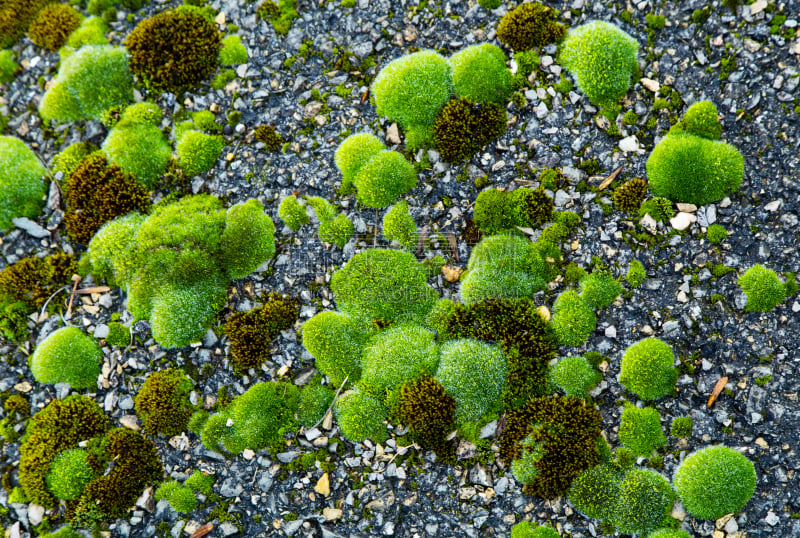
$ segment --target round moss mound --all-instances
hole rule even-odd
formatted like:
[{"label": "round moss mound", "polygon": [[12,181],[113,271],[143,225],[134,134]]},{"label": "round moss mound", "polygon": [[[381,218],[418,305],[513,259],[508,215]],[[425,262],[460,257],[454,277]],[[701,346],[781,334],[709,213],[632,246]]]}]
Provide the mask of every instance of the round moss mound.
[{"label": "round moss mound", "polygon": [[67,209],[64,220],[68,235],[72,240],[85,245],[103,224],[131,212],[147,212],[150,207],[149,191],[145,187],[128,176],[117,166],[110,164],[102,153],[97,153],[86,158],[77,166],[64,185],[67,203]]},{"label": "round moss mound", "polygon": [[667,198],[673,201],[701,205],[717,201],[739,189],[744,177],[744,160],[740,152],[734,147],[724,142],[704,138],[687,133],[666,135],[656,146],[647,161],[646,166],[651,190],[654,195]]},{"label": "round moss mound", "polygon": [[456,95],[475,103],[491,102],[500,105],[504,105],[512,93],[512,76],[510,71],[506,66],[506,56],[499,47],[489,44],[481,44],[466,47],[453,54],[449,60],[452,70],[452,79],[453,89]]},{"label": "round moss mound", "polygon": [[633,178],[628,181],[616,189],[613,194],[613,202],[616,209],[622,211],[630,213],[634,213],[638,211],[647,193],[647,184],[642,178]]},{"label": "round moss mound", "polygon": [[504,133],[506,129],[507,119],[505,107],[493,102],[474,103],[458,96],[448,101],[437,114],[433,128],[433,136],[434,144],[444,160],[451,163],[457,163],[470,158],[491,141]]},{"label": "round moss mound", "polygon": [[626,388],[644,400],[653,400],[669,394],[673,390],[679,374],[673,365],[674,359],[674,353],[668,344],[656,338],[647,338],[629,346],[626,350],[621,361],[620,383]]},{"label": "round moss mound", "polygon": [[438,363],[438,347],[433,333],[420,326],[399,324],[388,328],[380,332],[371,339],[365,348],[362,360],[362,370],[361,383],[364,389],[384,401],[389,393],[397,390],[405,382],[426,374],[432,375]]},{"label": "round moss mound", "polygon": [[96,474],[90,465],[88,452],[81,449],[70,449],[59,453],[53,460],[46,478],[48,489],[58,498],[64,500],[73,500],[79,496],[87,484],[95,478]]},{"label": "round moss mound", "polygon": [[167,500],[174,511],[181,513],[188,513],[193,511],[197,505],[197,499],[194,493],[189,487],[180,484],[175,480],[163,482],[156,490],[154,496],[156,500]]},{"label": "round moss mound", "polygon": [[217,67],[222,41],[215,23],[192,10],[175,9],[162,12],[140,22],[124,41],[130,55],[130,67],[132,72],[142,79],[149,88],[159,91],[166,91],[178,94],[194,89],[211,76]]},{"label": "round moss mound", "polygon": [[664,445],[666,441],[661,425],[659,412],[653,408],[639,408],[632,405],[626,405],[621,417],[619,432],[620,443],[638,457],[650,457],[653,451]]},{"label": "round moss mound", "polygon": [[189,401],[189,395],[193,389],[193,384],[183,371],[175,369],[170,369],[156,372],[148,376],[134,400],[135,411],[142,421],[145,432],[152,435],[161,434],[168,436],[178,435],[186,430],[189,420],[194,412],[194,408]]},{"label": "round moss mound", "polygon": [[536,525],[527,521],[523,521],[514,525],[511,531],[510,538],[560,538],[560,534],[555,528],[544,525]]},{"label": "round moss mound", "polygon": [[12,226],[12,219],[18,217],[35,218],[39,213],[44,203],[43,199],[46,192],[46,186],[43,180],[46,170],[33,151],[28,148],[22,140],[9,136],[0,136],[0,231],[4,231]]},{"label": "round moss mound", "polygon": [[39,112],[44,120],[75,121],[86,119],[101,120],[105,112],[110,109],[133,101],[133,77],[129,70],[128,55],[124,48],[107,45],[87,45],[72,53],[61,62],[58,73],[39,104]]},{"label": "round moss mound", "polygon": [[686,531],[669,528],[664,528],[653,531],[645,537],[648,538],[692,538],[692,536]]},{"label": "round moss mound", "polygon": [[499,347],[476,340],[461,339],[445,342],[441,348],[441,356],[435,376],[456,403],[456,419],[459,424],[478,420],[500,396],[508,373],[508,365],[505,355]]},{"label": "round moss mound", "polygon": [[582,472],[572,483],[569,489],[568,496],[570,502],[575,509],[589,518],[605,521],[611,521],[620,492],[619,485],[623,473],[613,465],[601,464],[590,468]]},{"label": "round moss mound", "polygon": [[402,423],[407,424],[415,439],[425,448],[434,450],[440,458],[449,459],[454,455],[453,446],[444,440],[455,427],[455,416],[456,402],[439,382],[432,377],[425,375],[419,378],[409,381],[401,387],[398,403],[398,417]]},{"label": "round moss mound", "polygon": [[381,151],[386,149],[384,144],[378,138],[371,134],[367,133],[357,133],[346,138],[338,147],[334,155],[334,161],[337,168],[342,174],[342,184],[341,188],[342,192],[350,192],[357,173],[368,161]]},{"label": "round moss mound", "polygon": [[302,329],[303,345],[315,359],[316,367],[330,379],[332,385],[338,388],[347,380],[352,384],[361,378],[361,356],[367,340],[374,329],[368,324],[356,317],[333,311],[325,311],[316,315],[304,323]]},{"label": "round moss mound", "polygon": [[524,51],[541,47],[560,40],[566,32],[565,26],[557,22],[558,12],[554,9],[537,2],[526,2],[518,6],[504,15],[497,27],[497,39],[516,51]]},{"label": "round moss mound", "polygon": [[623,289],[621,284],[607,271],[603,271],[595,270],[595,271],[581,279],[579,287],[581,298],[593,308],[599,310],[607,307],[622,293]]},{"label": "round moss mound", "polygon": [[224,145],[222,138],[220,136],[210,135],[196,131],[190,130],[182,135],[178,141],[175,148],[176,153],[181,170],[185,173],[187,177],[192,177],[211,170],[219,158]]},{"label": "round moss mound", "polygon": [[701,519],[714,520],[730,513],[737,513],[743,508],[752,496],[755,490],[757,478],[753,463],[737,451],[724,446],[713,446],[694,452],[683,461],[676,472],[673,481],[674,487],[686,510],[692,515]]},{"label": "round moss mound", "polygon": [[148,121],[133,120],[121,120],[109,133],[102,145],[102,149],[106,154],[111,162],[115,164],[124,172],[146,187],[151,188],[158,186],[158,180],[166,170],[172,156],[172,150],[169,143],[158,126]]},{"label": "round moss mound", "polygon": [[302,226],[309,223],[310,219],[306,212],[306,206],[300,204],[296,196],[292,195],[287,197],[282,200],[279,206],[279,216],[290,229],[295,233]]},{"label": "round moss mound", "polygon": [[38,14],[28,29],[28,35],[35,44],[50,51],[55,51],[65,44],[70,34],[80,26],[83,17],[75,8],[66,4],[52,4],[43,8]]},{"label": "round moss mound", "polygon": [[434,121],[438,112],[451,96],[451,86],[452,70],[450,63],[436,51],[424,50],[398,58],[383,67],[374,80],[370,91],[375,101],[377,114],[397,123],[406,130],[406,147],[419,147],[431,142]]},{"label": "round moss mound", "polygon": [[632,78],[638,71],[637,56],[639,45],[635,39],[611,23],[600,21],[592,21],[570,31],[561,46],[560,62],[573,77],[581,91],[588,96],[592,103],[601,106],[613,104],[627,92]]},{"label": "round moss mound", "polygon": [[353,256],[331,279],[331,287],[339,310],[345,313],[387,323],[403,321],[422,322],[438,297],[436,292],[426,284],[427,276],[425,269],[411,254],[401,251],[382,249],[368,249]]},{"label": "round moss mound", "polygon": [[401,200],[385,213],[382,223],[382,231],[385,238],[389,241],[396,241],[410,251],[416,250],[418,241],[417,226],[412,216],[410,215],[407,202]]},{"label": "round moss mound", "polygon": [[384,423],[387,413],[385,406],[376,398],[365,392],[359,391],[353,391],[343,394],[336,402],[335,409],[339,427],[343,435],[352,442],[360,442],[368,438],[378,443],[383,443],[388,437],[388,433]]},{"label": "round moss mound", "polygon": [[786,300],[786,286],[776,272],[757,263],[738,278],[737,283],[745,293],[747,298],[745,310],[749,312],[765,312],[771,310],[781,303]]},{"label": "round moss mound", "polygon": [[357,189],[356,199],[362,204],[368,207],[378,209],[383,208],[395,202],[400,195],[404,194],[415,187],[417,182],[417,174],[413,166],[403,155],[396,151],[382,150],[376,154],[360,168],[354,179],[354,183]]},{"label": "round moss mound", "polygon": [[31,371],[38,382],[50,384],[65,382],[77,389],[96,387],[97,378],[100,373],[100,366],[103,356],[102,352],[93,339],[75,327],[65,327],[50,334],[35,350],[30,360]]},{"label": "round moss mound", "polygon": [[694,104],[689,107],[680,121],[671,127],[669,132],[674,134],[683,132],[708,139],[713,140],[720,140],[722,127],[720,123],[716,106],[711,101],[703,101]]},{"label": "round moss mound", "polygon": [[574,290],[568,290],[559,295],[553,305],[553,314],[550,325],[560,344],[567,346],[578,346],[587,340],[596,327],[597,320],[596,315],[591,305],[587,302]]},{"label": "round moss mound", "polygon": [[621,534],[644,534],[661,527],[664,523],[674,504],[675,495],[668,481],[661,475],[653,471],[645,469],[633,469],[626,474],[619,486],[619,497],[611,521]]},{"label": "round moss mound", "polygon": [[579,356],[563,358],[550,368],[548,375],[550,382],[564,391],[565,395],[569,397],[579,397],[584,398],[588,396],[588,392],[598,383],[602,376],[584,357]]}]

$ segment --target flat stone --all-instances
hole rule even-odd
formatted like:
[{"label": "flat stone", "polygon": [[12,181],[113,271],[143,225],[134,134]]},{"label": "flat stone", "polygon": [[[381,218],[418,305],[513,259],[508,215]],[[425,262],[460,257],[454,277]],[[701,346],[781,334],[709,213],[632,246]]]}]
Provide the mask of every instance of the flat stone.
[{"label": "flat stone", "polygon": [[239,529],[229,521],[226,521],[221,524],[219,528],[225,537],[231,536],[238,533]]},{"label": "flat stone", "polygon": [[327,521],[332,521],[340,519],[344,512],[340,509],[329,507],[323,509],[322,513],[326,520]]},{"label": "flat stone", "polygon": [[28,517],[29,523],[33,526],[39,525],[42,521],[44,516],[45,510],[43,506],[36,504],[31,503],[28,507]]},{"label": "flat stone", "polygon": [[33,237],[40,238],[50,237],[50,232],[32,220],[25,217],[12,218],[13,224]]},{"label": "flat stone", "polygon": [[623,138],[623,139],[619,141],[619,147],[623,152],[628,153],[638,153],[640,150],[639,142],[635,135],[634,135]]},{"label": "flat stone", "polygon": [[674,229],[681,231],[686,229],[694,223],[697,219],[696,215],[689,213],[683,212],[679,212],[676,216],[670,219],[670,223]]},{"label": "flat stone", "polygon": [[750,5],[750,14],[755,15],[761,12],[766,8],[768,4],[768,0],[758,0]]},{"label": "flat stone", "polygon": [[658,230],[657,227],[657,222],[650,214],[646,214],[640,219],[639,224],[642,225],[651,235],[656,235]]},{"label": "flat stone", "polygon": [[647,78],[641,78],[639,83],[648,90],[654,93],[658,92],[660,88],[660,84],[658,81]]},{"label": "flat stone", "polygon": [[677,203],[676,206],[678,210],[678,211],[682,212],[693,213],[697,211],[697,206],[693,204],[687,203]]},{"label": "flat stone", "polygon": [[138,417],[135,415],[123,415],[119,420],[123,426],[133,430],[138,431],[140,428],[138,421]]}]

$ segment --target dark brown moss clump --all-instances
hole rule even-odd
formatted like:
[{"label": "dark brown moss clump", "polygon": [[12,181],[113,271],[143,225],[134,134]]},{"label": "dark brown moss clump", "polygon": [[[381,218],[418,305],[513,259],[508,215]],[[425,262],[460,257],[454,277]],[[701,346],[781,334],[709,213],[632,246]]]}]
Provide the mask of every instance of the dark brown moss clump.
[{"label": "dark brown moss clump", "polygon": [[254,136],[256,140],[265,144],[265,149],[271,152],[278,151],[283,146],[283,139],[279,133],[276,130],[274,123],[261,125],[255,129]]},{"label": "dark brown moss clump", "polygon": [[65,44],[70,34],[81,25],[82,15],[72,6],[65,4],[53,4],[47,6],[40,11],[28,29],[29,36],[35,44],[50,51],[56,51]]},{"label": "dark brown moss clump", "polygon": [[23,35],[39,11],[45,6],[54,2],[56,0],[3,0],[0,4],[0,48],[9,48]]},{"label": "dark brown moss clump", "polygon": [[64,220],[69,237],[80,244],[86,244],[103,224],[133,211],[145,213],[150,209],[149,191],[145,187],[127,175],[116,165],[109,163],[102,154],[94,154],[84,159],[76,168],[67,181],[65,187],[67,202],[67,209]]},{"label": "dark brown moss clump", "polygon": [[46,507],[51,507],[57,504],[57,500],[47,488],[46,477],[53,459],[63,451],[77,447],[80,442],[104,435],[109,426],[107,417],[93,400],[83,396],[72,396],[61,400],[54,400],[46,407],[31,418],[28,424],[25,440],[20,448],[20,460],[19,481],[30,501]]},{"label": "dark brown moss clump", "polygon": [[434,137],[435,145],[444,160],[451,163],[456,163],[471,157],[490,141],[504,133],[506,129],[507,116],[504,108],[494,103],[474,104],[465,99],[455,98],[447,102],[438,113],[434,126]]},{"label": "dark brown moss clump", "polygon": [[143,423],[145,433],[150,435],[161,434],[169,436],[178,435],[187,429],[188,422],[195,410],[189,400],[189,395],[193,389],[193,384],[183,371],[175,369],[169,369],[151,374],[146,380],[134,400],[135,411]]},{"label": "dark brown moss clump", "polygon": [[455,417],[455,402],[438,381],[428,375],[418,379],[407,382],[401,387],[398,408],[398,418],[408,426],[414,437],[422,447],[434,450],[441,460],[452,460],[455,455],[454,445],[444,439],[454,429]]},{"label": "dark brown moss clump", "polygon": [[235,372],[242,374],[246,373],[250,368],[257,368],[269,358],[271,341],[283,330],[291,328],[297,320],[299,311],[297,299],[275,293],[268,294],[263,305],[247,312],[239,312],[232,315],[225,324],[225,332],[229,335],[231,346],[231,359]]},{"label": "dark brown moss clump", "polygon": [[444,321],[442,325],[444,335],[449,338],[472,338],[500,344],[508,357],[509,371],[503,398],[505,408],[516,408],[525,404],[530,397],[547,394],[550,390],[545,376],[547,364],[555,357],[555,348],[553,340],[547,329],[547,323],[536,310],[535,305],[527,299],[515,300],[486,300],[470,306],[456,304],[452,312]]},{"label": "dark brown moss clump", "polygon": [[633,178],[628,181],[616,189],[613,194],[613,199],[614,205],[618,210],[632,213],[638,211],[647,192],[647,184],[645,180],[641,178]]},{"label": "dark brown moss clump", "polygon": [[535,2],[529,2],[520,5],[506,14],[501,20],[497,28],[497,38],[515,51],[523,51],[541,47],[560,40],[566,33],[565,26],[557,22],[558,12],[554,9]]},{"label": "dark brown moss clump", "polygon": [[[507,466],[521,456],[523,450],[533,450],[536,454],[534,465],[536,470],[534,482],[526,485],[525,492],[539,495],[545,498],[554,498],[565,494],[574,478],[584,470],[600,463],[597,441],[600,435],[601,419],[599,412],[582,399],[556,396],[532,399],[522,408],[509,412],[505,421],[505,427],[500,436],[500,455]],[[528,447],[522,446],[525,438]]]},{"label": "dark brown moss clump", "polygon": [[195,11],[184,9],[177,9],[163,12],[142,21],[126,38],[125,43],[130,55],[130,67],[132,72],[143,80],[150,89],[161,91],[167,91],[178,94],[195,88],[214,72],[218,64],[218,57],[221,46],[221,38],[214,23]]},{"label": "dark brown moss clump", "polygon": [[522,188],[517,189],[510,194],[513,209],[518,225],[525,227],[536,227],[551,221],[554,205],[553,199],[547,195],[543,187],[540,187],[536,189]]}]

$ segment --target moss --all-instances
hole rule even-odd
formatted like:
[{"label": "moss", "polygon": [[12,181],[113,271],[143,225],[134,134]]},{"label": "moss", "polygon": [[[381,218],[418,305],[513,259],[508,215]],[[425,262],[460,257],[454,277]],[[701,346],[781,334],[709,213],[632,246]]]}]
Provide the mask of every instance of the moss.
[{"label": "moss", "polygon": [[45,174],[46,170],[33,151],[28,148],[21,139],[9,136],[0,136],[0,231],[4,231],[12,226],[12,219],[18,217],[35,218],[41,210],[46,189],[46,185],[42,178]]},{"label": "moss", "polygon": [[569,501],[576,509],[587,517],[604,521],[611,521],[620,494],[619,483],[623,474],[620,469],[613,465],[601,464],[583,471],[572,483],[568,492]]},{"label": "moss", "polygon": [[156,490],[154,495],[156,500],[167,500],[174,511],[181,513],[188,513],[194,511],[197,506],[197,500],[195,495],[190,488],[173,480],[162,483]]},{"label": "moss", "polygon": [[307,428],[309,428],[321,421],[333,401],[334,395],[334,391],[327,386],[320,383],[319,380],[313,381],[306,385],[301,390],[297,414],[298,422]]},{"label": "moss", "polygon": [[475,104],[461,97],[450,99],[438,112],[433,127],[433,136],[434,144],[444,160],[451,163],[457,163],[470,158],[478,152],[484,146],[505,132],[507,120],[507,115],[503,106],[490,102]]},{"label": "moss", "polygon": [[410,321],[422,321],[431,308],[436,299],[436,293],[426,283],[427,275],[424,269],[411,254],[385,249],[370,249],[357,254],[347,262],[344,267],[334,274],[331,281],[331,287],[339,309],[343,312],[385,322]]},{"label": "moss", "polygon": [[181,370],[170,369],[156,372],[149,375],[136,396],[134,402],[136,413],[142,421],[144,432],[151,435],[160,434],[168,436],[178,435],[187,429],[188,422],[193,413],[194,409],[189,400],[189,394],[194,388],[190,379]]},{"label": "moss", "polygon": [[554,9],[537,2],[529,2],[520,5],[503,16],[497,27],[497,36],[500,41],[516,51],[523,51],[541,47],[561,40],[566,32],[565,26],[557,22],[558,12]]},{"label": "moss", "polygon": [[353,237],[354,231],[354,224],[344,213],[340,213],[333,218],[320,222],[318,233],[321,241],[334,244],[339,248],[344,248],[344,245]]},{"label": "moss", "polygon": [[506,56],[500,48],[492,44],[484,43],[463,48],[450,57],[449,62],[452,68],[452,80],[453,90],[456,95],[473,103],[484,103],[489,102],[504,106],[511,94],[512,88],[512,76],[510,71],[506,66]]},{"label": "moss", "polygon": [[614,205],[617,210],[624,211],[630,213],[634,213],[638,211],[647,192],[647,184],[642,178],[633,178],[614,190],[613,199]]},{"label": "moss", "polygon": [[719,244],[728,237],[728,233],[723,226],[717,224],[713,224],[708,227],[706,236],[710,243],[715,244]]},{"label": "moss", "polygon": [[367,133],[359,133],[347,137],[338,147],[334,155],[334,160],[337,167],[342,174],[342,182],[341,191],[344,193],[351,192],[353,188],[353,183],[357,174],[362,167],[379,152],[385,149],[385,145],[378,138],[371,134]]},{"label": "moss", "polygon": [[124,41],[129,52],[131,71],[142,79],[149,88],[160,91],[167,91],[178,94],[196,88],[213,73],[217,66],[219,54],[222,47],[222,41],[215,24],[194,11],[177,9],[162,12],[140,22]]},{"label": "moss", "polygon": [[401,201],[394,205],[384,216],[382,223],[382,229],[384,237],[389,241],[396,241],[411,251],[416,249],[418,241],[418,237],[417,226],[409,212],[407,202]]},{"label": "moss", "polygon": [[86,45],[104,45],[110,43],[105,35],[108,31],[108,26],[102,18],[98,17],[87,17],[81,22],[80,26],[71,33],[66,42],[66,46],[61,49],[60,53],[63,58],[78,49]]},{"label": "moss", "polygon": [[247,50],[243,44],[240,37],[236,35],[229,35],[222,40],[222,46],[219,53],[219,58],[220,64],[225,66],[243,64],[248,62],[248,55]]},{"label": "moss", "polygon": [[330,379],[333,386],[338,387],[347,379],[352,383],[361,378],[361,356],[363,352],[363,348],[373,329],[358,318],[338,312],[326,311],[316,315],[303,325],[303,345],[315,359],[317,368]]},{"label": "moss", "polygon": [[659,414],[657,410],[652,408],[640,408],[627,404],[622,414],[619,430],[619,436],[621,444],[630,450],[635,455],[641,457],[649,457],[653,451],[663,446],[666,440],[661,427]]},{"label": "moss", "polygon": [[688,513],[698,518],[712,520],[717,519],[726,514],[739,512],[753,495],[757,481],[754,465],[745,456],[730,448],[722,446],[713,446],[692,453],[681,463],[674,477],[674,487]]},{"label": "moss", "polygon": [[256,13],[263,19],[270,21],[277,35],[285,36],[288,32],[294,19],[298,17],[298,13],[296,9],[296,0],[279,0],[278,4],[270,0],[266,0],[259,5]]},{"label": "moss", "polygon": [[523,521],[516,524],[511,530],[510,538],[559,538],[560,536],[559,532],[554,528],[546,525],[535,525],[527,521]]},{"label": "moss", "polygon": [[109,426],[107,418],[93,400],[82,396],[72,396],[61,400],[54,400],[29,420],[25,437],[20,448],[20,460],[19,481],[31,501],[46,507],[51,507],[57,501],[46,485],[46,476],[53,460],[58,454],[66,450],[76,448],[80,442],[104,435]]},{"label": "moss", "polygon": [[122,324],[117,322],[109,322],[108,325],[109,329],[109,333],[105,338],[106,344],[113,347],[125,347],[131,344],[132,340],[129,328]]},{"label": "moss", "polygon": [[634,258],[629,264],[629,268],[625,279],[632,288],[638,288],[646,278],[646,272],[643,264]]},{"label": "moss", "polygon": [[679,530],[668,528],[664,528],[653,531],[645,537],[647,538],[691,538],[691,535],[687,531]]},{"label": "moss", "polygon": [[213,475],[209,475],[196,469],[186,480],[183,484],[193,490],[201,493],[207,497],[212,494],[213,487],[215,480]]},{"label": "moss", "polygon": [[69,449],[60,453],[53,459],[50,469],[45,477],[48,488],[53,495],[62,500],[73,500],[79,496],[87,484],[97,477],[89,462],[89,454],[83,449]]},{"label": "moss", "polygon": [[[19,68],[19,66],[16,61],[16,56],[14,52],[10,50],[4,49],[0,51],[0,84],[5,84],[13,81]],[[4,124],[0,130],[0,135],[5,129]]]},{"label": "moss", "polygon": [[688,416],[684,417],[676,417],[672,420],[670,432],[673,437],[684,438],[691,437],[692,433],[693,425],[692,417]]},{"label": "moss", "polygon": [[603,376],[583,357],[568,357],[561,359],[549,369],[548,376],[551,383],[558,387],[569,397],[573,397],[584,398],[588,397],[588,393],[600,380]]},{"label": "moss", "polygon": [[75,169],[65,184],[67,208],[64,218],[65,225],[70,238],[76,242],[86,244],[103,224],[132,211],[147,212],[150,207],[149,193],[145,187],[124,174],[118,166],[109,164],[103,154],[96,154],[84,159]]},{"label": "moss", "polygon": [[374,335],[365,346],[361,361],[362,365],[361,387],[386,404],[389,394],[398,390],[402,384],[423,375],[432,375],[436,369],[439,359],[439,350],[433,333],[417,325],[396,324]]},{"label": "moss", "polygon": [[[534,469],[532,482],[526,485],[526,491],[547,498],[552,498],[565,494],[575,476],[600,462],[596,440],[600,435],[601,418],[598,412],[581,399],[557,396],[531,399],[523,408],[509,412],[506,418],[506,427],[500,436],[500,454],[507,465],[520,457],[524,451],[536,456],[529,460]],[[527,448],[523,447],[521,442],[531,435]]]},{"label": "moss", "polygon": [[119,122],[111,129],[102,146],[103,150],[111,161],[123,171],[148,188],[157,187],[160,176],[167,170],[172,154],[171,147],[159,126],[160,116],[155,116],[151,107],[143,108],[138,104],[124,110]]},{"label": "moss", "polygon": [[474,221],[485,233],[492,234],[497,233],[503,230],[510,229],[515,225],[514,215],[511,209],[511,201],[509,196],[505,192],[494,188],[490,188],[480,193],[475,201],[474,216]]},{"label": "moss", "polygon": [[669,483],[664,477],[655,472],[643,469],[635,469],[628,472],[620,483],[619,488],[619,497],[611,521],[620,533],[627,534],[643,534],[661,527],[672,508],[675,496]]},{"label": "moss", "polygon": [[674,360],[674,355],[669,345],[655,338],[647,338],[629,346],[624,353],[621,364],[620,379],[621,384],[644,400],[656,399],[666,395],[671,392],[675,385],[678,374],[673,364]]},{"label": "moss", "polygon": [[403,155],[396,151],[382,150],[377,153],[361,166],[355,176],[353,181],[357,191],[356,199],[362,204],[368,207],[377,209],[385,207],[395,202],[400,195],[404,194],[416,186],[417,180],[417,175],[413,166]]},{"label": "moss", "polygon": [[45,7],[38,13],[28,29],[28,35],[35,44],[50,51],[55,51],[65,44],[70,34],[78,28],[83,18],[81,14],[72,6],[64,4],[52,4]]},{"label": "moss", "polygon": [[377,114],[397,123],[406,131],[406,145],[410,148],[420,147],[429,143],[433,134],[434,123],[438,112],[450,98],[452,69],[449,62],[435,51],[426,50],[403,56],[387,64],[374,79],[371,89],[375,102]]},{"label": "moss", "polygon": [[230,359],[236,373],[245,374],[251,368],[259,368],[270,356],[271,341],[278,336],[281,331],[292,328],[298,317],[299,308],[297,299],[275,293],[270,293],[264,299],[264,304],[247,312],[236,312],[227,321],[225,325],[225,332],[230,337],[231,353]]},{"label": "moss", "polygon": [[282,200],[279,206],[279,216],[290,229],[295,232],[302,226],[309,223],[310,219],[306,212],[306,206],[300,204],[296,196],[292,195],[287,197]]},{"label": "moss", "polygon": [[718,117],[718,113],[715,105],[709,101],[703,101],[694,104],[689,107],[681,120],[671,127],[669,131],[670,134],[678,134],[685,133],[697,136],[711,140],[720,140],[722,127]]},{"label": "moss", "polygon": [[737,283],[747,296],[745,311],[750,312],[767,312],[786,300],[786,287],[776,272],[757,263],[738,278]]},{"label": "moss", "polygon": [[106,45],[87,45],[70,55],[61,62],[58,73],[39,104],[39,114],[46,120],[75,121],[85,119],[101,120],[105,111],[117,106],[127,104],[133,100],[133,77],[128,68],[128,56],[123,48]]},{"label": "moss", "polygon": [[42,307],[47,299],[57,290],[69,282],[71,277],[77,270],[77,263],[74,257],[62,252],[57,252],[44,258],[23,258],[0,271],[0,302],[4,304],[17,303],[22,303],[27,314]]},{"label": "moss", "polygon": [[100,370],[100,365],[103,356],[102,352],[93,339],[75,327],[65,327],[52,333],[40,344],[36,348],[30,359],[30,366],[34,377],[39,383],[53,384],[61,382],[69,383],[75,389],[95,387]]},{"label": "moss", "polygon": [[0,48],[10,48],[25,32],[31,23],[42,8],[54,2],[54,0],[7,0],[0,5]]},{"label": "moss", "polygon": [[455,454],[453,445],[449,443],[445,439],[454,428],[456,403],[443,386],[435,379],[429,376],[423,376],[417,379],[406,382],[400,389],[398,412],[398,417],[401,422],[407,425],[415,439],[422,447],[434,450],[440,459],[451,460]]},{"label": "moss", "polygon": [[336,401],[335,410],[340,430],[347,439],[354,442],[360,442],[368,438],[377,443],[382,443],[389,437],[386,427],[383,423],[388,412],[380,401],[367,393],[359,391],[351,391],[343,395]]},{"label": "moss", "polygon": [[588,303],[574,290],[568,290],[559,295],[553,305],[553,315],[550,325],[561,345],[576,346],[586,341],[591,333],[595,331],[597,319],[592,306]]},{"label": "moss", "polygon": [[256,140],[265,144],[265,149],[270,152],[276,152],[281,148],[284,142],[283,138],[277,131],[273,122],[269,124],[262,124],[257,127],[254,132],[254,136]]},{"label": "moss", "polygon": [[51,169],[55,172],[62,172],[65,180],[69,177],[82,161],[87,157],[98,150],[99,148],[90,142],[77,142],[67,147],[54,157],[51,163]]},{"label": "moss", "polygon": [[637,216],[642,217],[647,214],[653,217],[657,221],[662,222],[666,222],[672,218],[675,213],[672,202],[666,198],[660,197],[656,197],[648,200],[641,204]]},{"label": "moss", "polygon": [[197,131],[192,130],[183,134],[176,143],[175,149],[179,165],[187,177],[192,177],[211,170],[219,158],[224,145],[223,139],[219,136],[205,134]]},{"label": "moss", "polygon": [[580,290],[581,298],[595,309],[602,309],[608,306],[621,294],[623,290],[622,286],[609,272],[601,270],[595,270],[580,281]]}]

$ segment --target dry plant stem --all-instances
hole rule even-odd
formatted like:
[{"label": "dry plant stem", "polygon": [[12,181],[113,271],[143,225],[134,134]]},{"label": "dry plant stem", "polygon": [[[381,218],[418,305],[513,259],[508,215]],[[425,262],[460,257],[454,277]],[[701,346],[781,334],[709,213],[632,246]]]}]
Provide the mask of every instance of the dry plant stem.
[{"label": "dry plant stem", "polygon": [[609,185],[613,182],[623,169],[623,165],[621,165],[617,168],[602,181],[598,187],[598,190],[604,190]]},{"label": "dry plant stem", "polygon": [[424,242],[426,238],[428,230],[428,226],[429,225],[425,224],[422,229],[419,236],[417,248],[416,255],[419,256],[423,253],[424,247]]},{"label": "dry plant stem", "polygon": [[349,374],[343,381],[341,385],[335,394],[333,399],[329,407],[323,415],[322,418],[317,421],[309,430],[317,427],[331,411],[344,386],[345,386],[349,378]]}]

